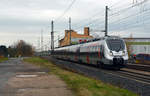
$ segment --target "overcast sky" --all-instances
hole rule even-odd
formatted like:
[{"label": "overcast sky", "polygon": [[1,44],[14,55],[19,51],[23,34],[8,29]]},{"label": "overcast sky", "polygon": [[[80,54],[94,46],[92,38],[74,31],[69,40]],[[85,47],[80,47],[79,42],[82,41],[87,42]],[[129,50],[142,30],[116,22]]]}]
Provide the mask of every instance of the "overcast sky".
[{"label": "overcast sky", "polygon": [[[101,30],[104,30],[104,16],[105,10],[104,10],[106,5],[110,6],[109,13],[110,17],[109,18],[109,24],[110,22],[109,29],[109,34],[123,36],[130,36],[131,32],[135,37],[143,36],[141,37],[148,37],[149,32],[149,22],[147,21],[149,16],[149,11],[144,12],[144,11],[149,9],[148,6],[149,3],[148,0],[137,0],[138,2],[133,3],[133,0],[80,0],[76,0],[68,11],[63,15],[64,12],[72,2],[74,0],[0,0],[0,45],[6,45],[8,46],[19,40],[24,40],[37,47],[37,46],[41,45],[39,43],[41,32],[42,29],[43,31],[44,41],[44,45],[50,46],[50,26],[51,20],[54,20],[55,30],[55,38],[57,39],[58,35],[62,38],[65,29],[68,29],[68,18],[71,17],[72,19],[72,29],[73,29],[80,33],[83,33],[83,27],[85,26],[89,26],[93,31],[90,33],[92,34],[101,36],[103,33],[98,32]],[[124,11],[119,12],[118,11],[130,6],[130,5],[134,7],[126,11],[122,10]],[[144,3],[139,5],[135,5],[143,1],[148,1]],[[122,20],[124,19],[121,19],[126,17],[130,17],[132,18]],[[133,12],[135,16],[131,17]],[[114,15],[111,15],[115,13],[116,12],[118,12],[118,13]],[[132,29],[128,30],[126,30],[130,28]]]}]

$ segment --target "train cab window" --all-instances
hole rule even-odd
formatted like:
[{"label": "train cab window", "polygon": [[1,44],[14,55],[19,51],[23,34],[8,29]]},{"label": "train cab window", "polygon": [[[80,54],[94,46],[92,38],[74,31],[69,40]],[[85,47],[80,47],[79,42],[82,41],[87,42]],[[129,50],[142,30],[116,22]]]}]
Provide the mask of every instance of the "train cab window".
[{"label": "train cab window", "polygon": [[125,46],[124,41],[120,39],[109,39],[107,40],[106,40],[108,48],[113,51],[117,51],[124,50]]}]

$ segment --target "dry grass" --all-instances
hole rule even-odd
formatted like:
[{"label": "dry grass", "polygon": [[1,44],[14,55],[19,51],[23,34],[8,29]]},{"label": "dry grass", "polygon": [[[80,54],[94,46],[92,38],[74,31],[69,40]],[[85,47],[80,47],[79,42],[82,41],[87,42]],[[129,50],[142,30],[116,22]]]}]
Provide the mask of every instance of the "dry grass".
[{"label": "dry grass", "polygon": [[42,59],[37,57],[32,57],[34,58],[29,58],[24,60],[24,61],[35,64],[39,66],[48,68],[50,70],[50,74],[54,74],[58,76],[67,83],[68,87],[73,91],[76,96],[137,96],[136,94],[124,89],[122,89],[118,87],[110,85],[111,84],[106,84],[98,80],[97,80],[80,75],[63,69],[53,64],[47,60]]},{"label": "dry grass", "polygon": [[2,62],[8,60],[8,58],[2,57],[0,58],[0,62]]}]

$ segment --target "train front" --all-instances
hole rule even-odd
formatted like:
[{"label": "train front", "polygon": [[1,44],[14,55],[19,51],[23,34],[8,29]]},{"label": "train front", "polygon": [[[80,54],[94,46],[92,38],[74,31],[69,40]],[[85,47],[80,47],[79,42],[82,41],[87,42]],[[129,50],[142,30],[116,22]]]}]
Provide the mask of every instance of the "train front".
[{"label": "train front", "polygon": [[105,42],[105,58],[108,60],[106,61],[110,63],[108,64],[114,65],[112,66],[118,67],[120,68],[125,67],[126,63],[127,65],[128,58],[128,54],[125,42],[124,41],[124,40],[118,37],[108,37]]}]

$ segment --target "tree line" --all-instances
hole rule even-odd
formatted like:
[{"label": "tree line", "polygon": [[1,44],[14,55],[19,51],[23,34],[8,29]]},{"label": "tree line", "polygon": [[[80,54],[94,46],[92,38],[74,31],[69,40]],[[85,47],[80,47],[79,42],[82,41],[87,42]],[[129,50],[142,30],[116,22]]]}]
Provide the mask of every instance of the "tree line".
[{"label": "tree line", "polygon": [[19,41],[12,45],[7,48],[5,45],[1,45],[0,48],[0,57],[13,57],[28,56],[32,56],[34,54],[34,50],[33,46],[29,44],[22,40]]}]

